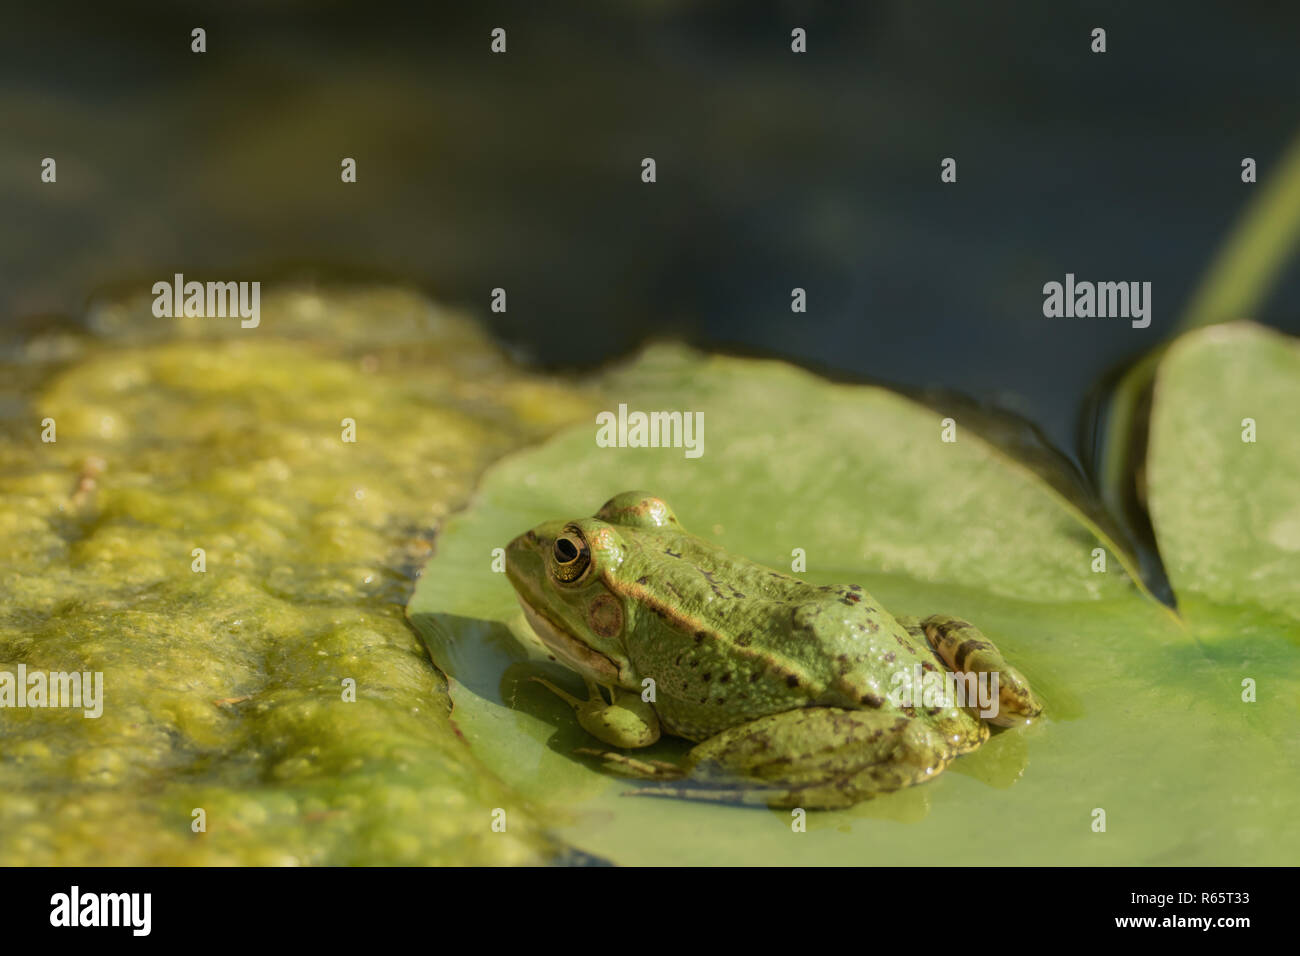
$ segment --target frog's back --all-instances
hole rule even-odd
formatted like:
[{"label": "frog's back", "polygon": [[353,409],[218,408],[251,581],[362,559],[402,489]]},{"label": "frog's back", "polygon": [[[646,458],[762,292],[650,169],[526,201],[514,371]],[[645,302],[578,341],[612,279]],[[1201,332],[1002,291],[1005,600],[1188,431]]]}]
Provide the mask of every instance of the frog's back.
[{"label": "frog's back", "polygon": [[624,583],[636,609],[627,648],[639,675],[656,680],[656,709],[670,732],[696,740],[761,716],[807,706],[889,709],[890,676],[912,659],[930,661],[931,653],[858,585],[818,586],[704,544],[693,536],[676,530],[642,537],[623,559]]}]

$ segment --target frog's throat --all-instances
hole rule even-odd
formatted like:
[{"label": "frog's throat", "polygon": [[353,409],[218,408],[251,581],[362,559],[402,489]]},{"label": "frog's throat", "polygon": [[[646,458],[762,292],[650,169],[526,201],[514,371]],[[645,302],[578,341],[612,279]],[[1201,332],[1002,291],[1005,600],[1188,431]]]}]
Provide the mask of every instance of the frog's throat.
[{"label": "frog's throat", "polygon": [[541,640],[559,661],[581,675],[587,676],[610,686],[620,684],[619,669],[610,658],[594,650],[576,638],[559,624],[531,605],[520,595],[519,600],[529,624]]}]

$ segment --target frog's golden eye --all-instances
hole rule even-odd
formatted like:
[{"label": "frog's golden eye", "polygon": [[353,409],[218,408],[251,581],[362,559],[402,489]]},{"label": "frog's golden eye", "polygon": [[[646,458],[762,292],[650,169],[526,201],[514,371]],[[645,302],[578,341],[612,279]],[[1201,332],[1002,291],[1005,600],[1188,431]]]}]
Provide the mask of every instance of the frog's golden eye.
[{"label": "frog's golden eye", "polygon": [[590,564],[590,553],[585,541],[580,535],[570,532],[566,532],[556,537],[553,548],[553,566],[555,577],[562,582],[572,582],[581,577]]}]

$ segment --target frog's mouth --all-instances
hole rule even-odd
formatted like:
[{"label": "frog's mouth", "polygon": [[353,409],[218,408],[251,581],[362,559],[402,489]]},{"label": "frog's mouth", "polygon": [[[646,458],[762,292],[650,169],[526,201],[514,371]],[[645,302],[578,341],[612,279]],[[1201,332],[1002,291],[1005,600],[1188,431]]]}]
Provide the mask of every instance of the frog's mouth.
[{"label": "frog's mouth", "polygon": [[619,669],[610,658],[596,651],[576,638],[561,625],[533,606],[521,595],[517,595],[526,618],[535,633],[556,659],[581,675],[590,677],[607,685],[619,685]]}]

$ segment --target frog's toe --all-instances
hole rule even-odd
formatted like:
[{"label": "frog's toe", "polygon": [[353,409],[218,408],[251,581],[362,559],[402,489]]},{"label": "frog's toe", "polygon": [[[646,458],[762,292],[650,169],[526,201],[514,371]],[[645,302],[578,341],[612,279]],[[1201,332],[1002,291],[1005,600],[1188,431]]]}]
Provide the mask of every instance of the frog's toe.
[{"label": "frog's toe", "polygon": [[997,706],[991,714],[981,713],[991,724],[1004,727],[1028,723],[1043,714],[1043,706],[1020,671],[1006,661],[999,649],[982,632],[966,621],[945,615],[933,615],[920,622],[919,628],[937,655],[952,672],[959,675],[974,676],[978,682],[982,675],[997,675]]},{"label": "frog's toe", "polygon": [[544,687],[576,709],[585,705],[585,702],[574,696],[552,682],[540,676],[529,676],[528,680]]},{"label": "frog's toe", "polygon": [[991,723],[997,726],[1008,727],[1031,723],[1043,714],[1043,705],[1030,688],[1027,681],[1013,668],[1007,667],[1003,672],[999,695],[999,713],[989,718]]},{"label": "frog's toe", "polygon": [[645,758],[637,758],[611,751],[603,751],[591,748],[578,748],[575,753],[602,758],[604,767],[621,775],[635,778],[651,780],[671,780],[680,779],[683,775],[682,769],[677,765],[669,762]]},{"label": "frog's toe", "polygon": [[625,754],[588,748],[579,748],[576,753],[602,758],[604,769],[626,777],[645,781],[647,785],[624,792],[623,796],[647,796],[735,804],[779,806],[795,806],[788,788],[772,788],[757,786],[738,777],[717,773],[716,768],[692,768],[660,760],[632,757]]},{"label": "frog's toe", "polygon": [[741,785],[723,786],[685,779],[676,783],[642,787],[624,792],[623,796],[643,796],[756,806],[765,806],[773,808],[790,808],[802,805],[793,792],[786,789],[775,789]]}]

